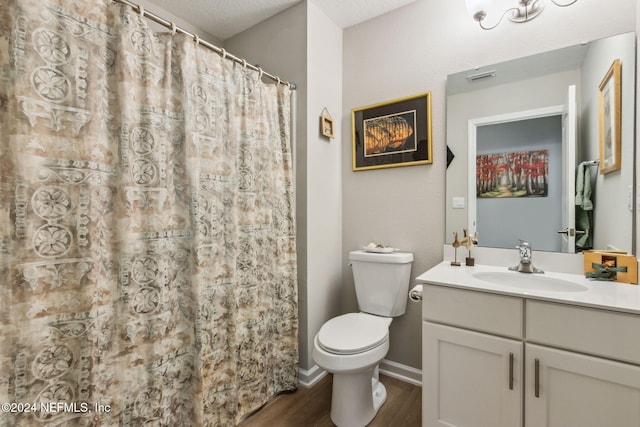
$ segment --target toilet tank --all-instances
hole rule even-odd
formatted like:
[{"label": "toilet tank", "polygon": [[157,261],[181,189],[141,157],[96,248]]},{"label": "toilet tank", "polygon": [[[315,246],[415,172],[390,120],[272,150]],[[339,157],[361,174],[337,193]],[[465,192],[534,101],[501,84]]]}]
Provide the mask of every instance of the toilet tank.
[{"label": "toilet tank", "polygon": [[405,313],[410,281],[411,267],[414,254],[405,252],[383,253],[372,253],[360,250],[350,252],[349,259],[354,277],[355,288],[359,309],[364,312],[387,317],[396,317]]}]

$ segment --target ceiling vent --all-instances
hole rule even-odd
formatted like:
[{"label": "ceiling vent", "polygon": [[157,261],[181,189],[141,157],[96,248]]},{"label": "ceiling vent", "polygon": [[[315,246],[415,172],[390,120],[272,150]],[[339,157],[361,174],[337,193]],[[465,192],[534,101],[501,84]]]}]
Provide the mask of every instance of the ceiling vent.
[{"label": "ceiling vent", "polygon": [[496,71],[494,70],[490,70],[492,71],[488,71],[475,74],[469,75],[466,77],[470,82],[494,77],[496,76]]}]

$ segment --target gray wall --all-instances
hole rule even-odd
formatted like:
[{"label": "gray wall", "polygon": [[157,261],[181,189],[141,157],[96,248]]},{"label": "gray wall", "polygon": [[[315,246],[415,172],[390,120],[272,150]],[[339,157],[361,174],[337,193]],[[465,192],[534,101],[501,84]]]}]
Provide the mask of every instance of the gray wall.
[{"label": "gray wall", "polygon": [[[634,175],[635,117],[622,114],[622,162],[621,169],[601,176],[596,167],[591,170],[595,174],[594,203],[594,247],[602,249],[612,248],[632,252],[634,240],[632,230],[619,225],[633,223],[632,212],[633,198],[630,190]],[[580,140],[585,142],[581,160],[599,159],[598,92],[592,88],[597,88],[615,59],[621,59],[622,111],[630,111],[636,103],[634,92],[636,74],[635,45],[636,40],[632,33],[597,42],[590,48],[583,65],[581,98],[584,109],[580,113]]]},{"label": "gray wall", "polygon": [[478,198],[476,209],[477,230],[479,234],[480,245],[486,247],[513,248],[517,243],[517,239],[527,240],[535,250],[560,251],[562,241],[556,232],[562,228],[562,123],[561,116],[550,116],[542,118],[530,119],[477,127],[477,154],[490,154],[522,151],[547,150],[549,158],[548,193],[546,197],[496,198]]}]

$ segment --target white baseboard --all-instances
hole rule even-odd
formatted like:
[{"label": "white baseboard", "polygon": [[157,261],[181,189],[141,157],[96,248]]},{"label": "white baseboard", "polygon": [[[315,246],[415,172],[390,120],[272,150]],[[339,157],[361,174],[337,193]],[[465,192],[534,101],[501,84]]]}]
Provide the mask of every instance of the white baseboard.
[{"label": "white baseboard", "polygon": [[402,364],[384,359],[383,359],[380,365],[380,372],[383,374],[420,387],[422,386],[422,371],[413,367]]},{"label": "white baseboard", "polygon": [[299,378],[298,379],[298,383],[304,387],[309,388],[313,387],[316,383],[320,381],[327,373],[325,370],[321,369],[318,365],[314,365],[311,369],[307,370],[298,367]]},{"label": "white baseboard", "polygon": [[[422,386],[422,371],[418,369],[395,362],[383,359],[380,365],[380,372],[383,374],[420,387]],[[314,365],[311,369],[307,370],[299,368],[299,384],[307,388],[312,387],[328,373],[318,366]]]}]

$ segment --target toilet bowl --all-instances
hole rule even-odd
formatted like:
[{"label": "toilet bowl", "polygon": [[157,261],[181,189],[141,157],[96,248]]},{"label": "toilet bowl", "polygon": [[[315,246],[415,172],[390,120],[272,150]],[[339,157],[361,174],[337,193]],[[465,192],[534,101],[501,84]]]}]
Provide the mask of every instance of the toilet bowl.
[{"label": "toilet bowl", "polygon": [[312,356],[318,366],[333,375],[331,419],[339,427],[363,427],[373,419],[386,398],[386,389],[379,379],[379,364],[388,352],[389,346],[389,327],[393,317],[398,317],[405,313],[413,254],[406,252],[386,251],[389,253],[377,253],[366,250],[358,250],[349,252],[349,264],[352,268],[359,312],[340,315],[327,321],[315,336]]},{"label": "toilet bowl", "polygon": [[314,339],[313,358],[319,367],[333,374],[333,386],[331,412],[331,419],[338,427],[363,427],[373,419],[386,398],[386,389],[378,378],[378,365],[387,353],[389,348],[389,325],[393,319],[364,313],[349,313],[334,318],[325,323]]}]

